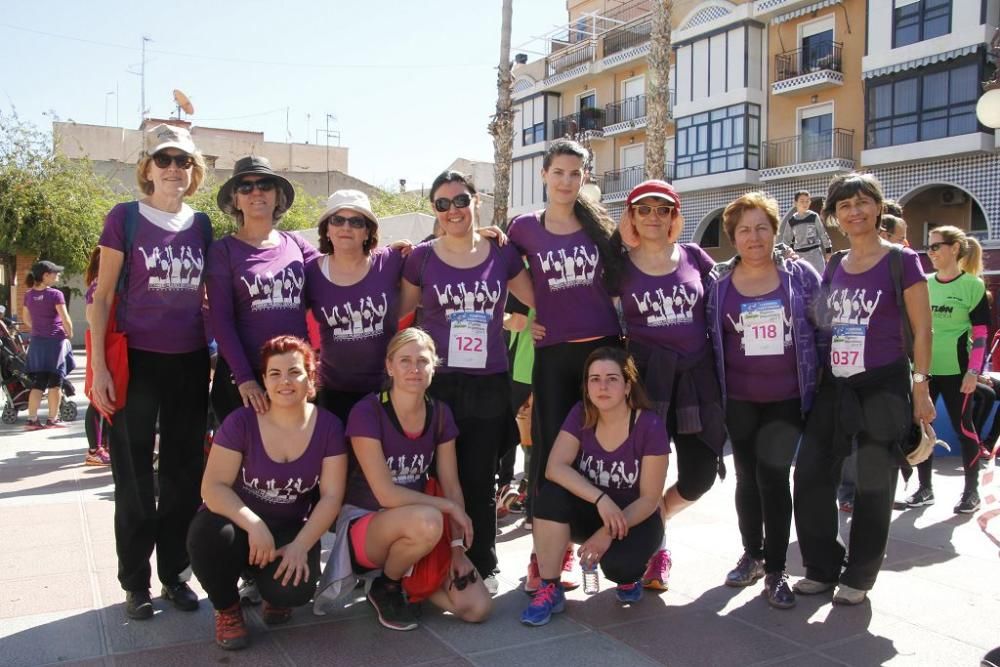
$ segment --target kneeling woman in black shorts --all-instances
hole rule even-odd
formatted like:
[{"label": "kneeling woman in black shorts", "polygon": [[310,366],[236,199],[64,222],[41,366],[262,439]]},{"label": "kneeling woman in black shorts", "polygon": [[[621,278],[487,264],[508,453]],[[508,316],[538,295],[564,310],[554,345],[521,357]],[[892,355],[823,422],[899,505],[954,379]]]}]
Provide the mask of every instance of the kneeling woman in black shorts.
[{"label": "kneeling woman in black shorts", "polygon": [[559,580],[563,556],[570,540],[581,544],[579,554],[584,569],[600,563],[606,577],[617,584],[616,594],[621,603],[635,603],[643,596],[640,580],[647,562],[659,546],[663,536],[663,522],[658,510],[667,469],[668,437],[664,425],[651,409],[639,381],[636,366],[623,350],[605,346],[594,351],[586,360],[583,387],[584,400],[572,408],[556,439],[546,467],[546,478],[555,483],[542,486],[534,506],[533,539],[543,583],[520,618],[525,625],[543,625],[564,609],[564,592]]}]

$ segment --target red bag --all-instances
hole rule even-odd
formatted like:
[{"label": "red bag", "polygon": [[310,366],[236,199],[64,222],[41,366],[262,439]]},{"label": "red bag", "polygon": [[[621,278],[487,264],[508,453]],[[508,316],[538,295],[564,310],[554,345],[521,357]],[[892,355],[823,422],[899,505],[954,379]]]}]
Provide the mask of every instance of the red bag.
[{"label": "red bag", "polygon": [[[114,408],[116,412],[125,407],[129,380],[128,353],[127,337],[125,333],[117,330],[116,316],[117,304],[117,298],[112,306],[105,335],[105,361],[112,378],[115,394]],[[87,359],[85,378],[85,394],[92,400],[93,379],[92,360],[92,347],[91,332],[89,328],[85,333],[85,344]],[[95,407],[110,424],[112,420],[110,414],[106,414],[95,405]]]},{"label": "red bag", "polygon": [[[432,551],[426,555],[412,567],[411,573],[403,578],[402,585],[410,602],[418,602],[427,598],[441,587],[447,576],[451,565],[450,524],[445,516],[442,535],[439,541]],[[424,492],[429,495],[444,497],[443,489],[434,477],[429,477]]]}]

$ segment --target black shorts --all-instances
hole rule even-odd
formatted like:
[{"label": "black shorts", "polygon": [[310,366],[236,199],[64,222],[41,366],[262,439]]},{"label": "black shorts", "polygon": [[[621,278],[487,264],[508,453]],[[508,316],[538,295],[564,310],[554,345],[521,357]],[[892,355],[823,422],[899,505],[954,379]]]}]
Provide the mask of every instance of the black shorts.
[{"label": "black shorts", "polygon": [[33,372],[28,374],[30,379],[30,389],[43,391],[49,389],[59,387],[62,385],[64,377],[62,373],[58,372]]}]

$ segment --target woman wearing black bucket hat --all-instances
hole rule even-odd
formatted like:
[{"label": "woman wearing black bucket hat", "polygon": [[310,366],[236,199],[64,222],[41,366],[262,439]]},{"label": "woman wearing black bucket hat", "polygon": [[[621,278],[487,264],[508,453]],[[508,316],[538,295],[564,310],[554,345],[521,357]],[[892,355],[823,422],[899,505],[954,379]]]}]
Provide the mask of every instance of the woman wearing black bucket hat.
[{"label": "woman wearing black bucket hat", "polygon": [[234,233],[213,243],[209,251],[206,279],[208,290],[210,331],[218,343],[220,356],[211,393],[213,409],[220,423],[230,412],[241,406],[253,407],[259,414],[267,411],[268,401],[260,380],[259,350],[264,342],[278,335],[291,335],[308,339],[303,294],[306,263],[319,256],[318,251],[298,235],[276,229],[276,225],[295,200],[294,188],[288,180],[274,171],[266,157],[248,156],[237,161],[231,178],[222,185],[217,196],[218,207],[236,220],[238,227]]}]

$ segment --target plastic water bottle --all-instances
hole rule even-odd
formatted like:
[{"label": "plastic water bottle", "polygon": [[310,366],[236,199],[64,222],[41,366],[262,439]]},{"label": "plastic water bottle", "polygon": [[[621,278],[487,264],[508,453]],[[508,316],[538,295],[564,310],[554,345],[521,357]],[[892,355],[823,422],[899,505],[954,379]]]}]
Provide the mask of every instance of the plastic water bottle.
[{"label": "plastic water bottle", "polygon": [[598,593],[600,588],[599,583],[599,577],[596,563],[589,565],[581,564],[581,568],[583,573],[583,590],[586,595],[593,595]]}]

